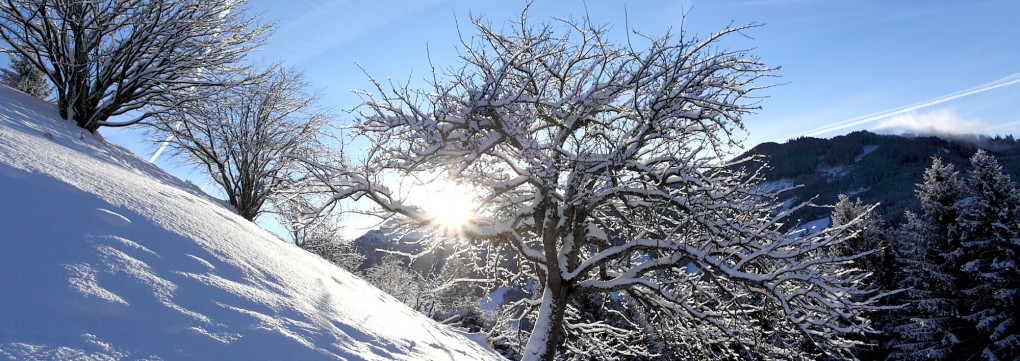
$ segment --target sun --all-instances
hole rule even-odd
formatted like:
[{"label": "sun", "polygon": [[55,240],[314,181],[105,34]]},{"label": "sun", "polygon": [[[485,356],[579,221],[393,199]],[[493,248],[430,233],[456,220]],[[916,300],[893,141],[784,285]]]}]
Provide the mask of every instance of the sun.
[{"label": "sun", "polygon": [[474,199],[474,193],[466,187],[451,183],[435,183],[425,187],[427,194],[421,206],[431,219],[431,226],[445,233],[459,233],[470,221],[475,216],[476,206]]}]

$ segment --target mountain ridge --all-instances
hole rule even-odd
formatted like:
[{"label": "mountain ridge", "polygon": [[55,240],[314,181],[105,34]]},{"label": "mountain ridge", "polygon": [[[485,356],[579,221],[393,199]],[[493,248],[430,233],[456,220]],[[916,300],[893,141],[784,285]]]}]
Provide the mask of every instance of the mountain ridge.
[{"label": "mountain ridge", "polygon": [[[863,131],[858,131],[828,139],[805,137],[793,139],[781,144],[770,142],[760,144],[744,152],[738,159],[756,158],[760,160],[738,165],[752,171],[759,170],[768,182],[784,182],[798,187],[782,194],[783,199],[797,201],[809,201],[818,205],[833,205],[841,193],[860,198],[867,203],[879,203],[876,213],[887,220],[898,220],[905,210],[916,210],[919,206],[914,196],[915,185],[923,180],[923,171],[930,165],[932,156],[939,156],[945,162],[954,164],[961,175],[970,169],[969,157],[979,149],[984,149],[994,155],[1004,167],[1004,172],[1020,178],[1020,143],[1010,136],[993,138],[978,136],[950,137],[946,136],[886,135]],[[794,214],[794,218],[805,222],[826,217],[831,210],[825,207],[807,207]]]}]

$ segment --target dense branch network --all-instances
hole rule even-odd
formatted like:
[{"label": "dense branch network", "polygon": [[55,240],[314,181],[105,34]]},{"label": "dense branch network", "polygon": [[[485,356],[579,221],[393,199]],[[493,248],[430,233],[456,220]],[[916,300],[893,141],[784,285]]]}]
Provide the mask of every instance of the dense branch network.
[{"label": "dense branch network", "polygon": [[[335,199],[367,197],[387,212],[398,214],[413,223],[429,224],[433,217],[383,185],[386,175],[430,177],[468,185],[477,191],[476,216],[460,230],[460,238],[479,244],[509,246],[533,271],[541,296],[530,302],[538,311],[523,358],[552,359],[566,334],[587,334],[607,338],[635,337],[641,330],[598,323],[570,324],[573,301],[592,294],[613,294],[643,308],[646,320],[673,325],[672,339],[689,355],[716,356],[764,355],[797,358],[804,340],[821,352],[844,357],[855,342],[842,336],[871,331],[864,316],[874,296],[862,282],[864,275],[848,265],[860,255],[841,256],[830,250],[850,234],[843,226],[808,235],[782,227],[788,213],[775,201],[776,191],[761,185],[758,175],[743,173],[737,163],[725,162],[743,130],[740,118],[756,108],[749,95],[772,70],[747,52],[722,49],[715,45],[723,38],[747,30],[750,26],[729,28],[700,40],[673,36],[643,38],[623,46],[611,43],[607,30],[582,20],[531,26],[521,17],[506,34],[476,20],[477,35],[462,43],[461,66],[438,70],[426,90],[373,81],[375,93],[363,92],[362,118],[355,128],[371,145],[362,165],[312,167],[334,187]],[[615,343],[620,352],[640,352]]]},{"label": "dense branch network", "polygon": [[185,162],[199,167],[221,188],[226,199],[242,217],[252,221],[265,211],[268,203],[296,205],[306,196],[311,196],[320,188],[304,179],[295,161],[296,156],[310,157],[321,152],[324,131],[332,119],[331,114],[315,105],[318,96],[307,91],[308,86],[301,73],[291,69],[275,67],[262,73],[225,74],[223,82],[237,84],[205,93],[205,99],[176,107],[158,115],[153,125],[156,134],[166,139],[177,154],[184,156]]},{"label": "dense branch network", "polygon": [[[61,116],[66,119],[74,119],[79,126],[93,132],[101,126],[121,126],[134,124],[167,108],[201,98],[192,89],[221,84],[212,76],[233,66],[250,50],[259,44],[268,27],[257,25],[255,19],[245,18],[244,0],[102,0],[90,1],[68,0],[2,0],[0,4],[0,35],[7,43],[9,49],[26,57],[35,67],[44,71],[55,89]],[[130,113],[131,120],[113,121],[109,118]]]}]

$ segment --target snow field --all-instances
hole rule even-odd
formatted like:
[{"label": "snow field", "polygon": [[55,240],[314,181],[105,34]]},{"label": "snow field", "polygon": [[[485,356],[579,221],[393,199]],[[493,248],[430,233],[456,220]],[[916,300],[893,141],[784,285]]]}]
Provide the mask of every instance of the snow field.
[{"label": "snow field", "polygon": [[56,117],[53,106],[7,88],[0,88],[0,230],[0,334],[0,359],[62,359],[95,360],[141,359],[296,360],[465,360],[499,359],[498,355],[462,335],[419,314],[351,274],[283,241],[236,215],[217,200],[135,156]]}]

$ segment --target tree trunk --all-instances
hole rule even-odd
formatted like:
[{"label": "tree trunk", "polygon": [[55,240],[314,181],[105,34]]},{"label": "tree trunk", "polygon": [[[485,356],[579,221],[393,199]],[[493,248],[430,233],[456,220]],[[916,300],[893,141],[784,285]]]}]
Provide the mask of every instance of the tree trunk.
[{"label": "tree trunk", "polygon": [[545,288],[537,320],[524,352],[522,361],[536,361],[540,360],[551,361],[555,359],[557,346],[561,342],[563,335],[563,322],[567,301],[566,289],[558,282],[554,284],[550,282]]},{"label": "tree trunk", "polygon": [[66,120],[71,120],[69,108],[69,101],[67,97],[62,92],[58,92],[58,109],[60,117]]}]

